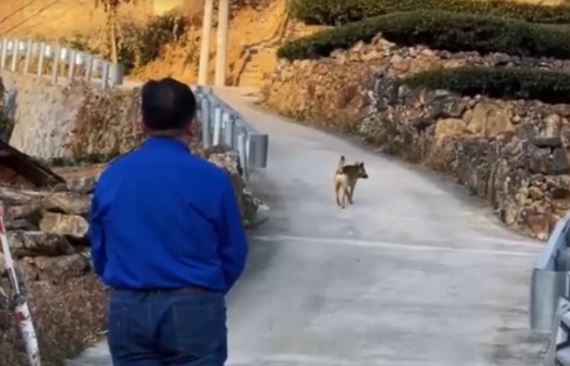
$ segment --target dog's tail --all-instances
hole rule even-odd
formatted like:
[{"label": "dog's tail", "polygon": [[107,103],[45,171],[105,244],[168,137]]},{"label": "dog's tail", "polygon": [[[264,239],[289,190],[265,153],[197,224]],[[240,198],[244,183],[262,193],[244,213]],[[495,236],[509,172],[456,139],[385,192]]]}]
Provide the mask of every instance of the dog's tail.
[{"label": "dog's tail", "polygon": [[337,173],[342,173],[343,168],[345,164],[346,160],[344,155],[343,154],[340,158],[337,168]]}]

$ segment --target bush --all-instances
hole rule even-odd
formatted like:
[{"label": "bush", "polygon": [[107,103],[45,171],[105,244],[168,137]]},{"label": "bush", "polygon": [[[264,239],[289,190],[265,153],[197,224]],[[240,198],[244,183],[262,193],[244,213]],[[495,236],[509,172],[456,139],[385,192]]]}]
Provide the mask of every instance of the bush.
[{"label": "bush", "polygon": [[466,96],[484,95],[492,98],[538,100],[548,103],[570,103],[570,73],[532,69],[509,68],[462,67],[454,69],[443,69],[424,72],[399,81],[399,85],[406,85],[413,88],[425,88],[434,90],[441,89],[452,91]]},{"label": "bush", "polygon": [[380,32],[385,38],[400,45],[410,46],[421,44],[437,49],[442,49],[454,52],[463,51],[477,51],[481,53],[501,52],[513,55],[539,57],[547,56],[562,59],[570,58],[570,27],[532,24],[525,22],[485,16],[463,15],[446,12],[412,12],[396,13],[364,20],[314,34],[310,36],[286,43],[278,52],[278,56],[291,60],[324,57],[328,56],[336,49],[348,49],[359,41],[369,42]]},{"label": "bush", "polygon": [[360,20],[364,18],[378,16],[396,12],[423,10],[448,11],[462,14],[487,15],[522,20],[537,23],[566,24],[570,22],[570,7],[565,5],[555,6],[545,6],[499,0],[480,1],[476,0],[350,0],[292,0],[289,9],[291,16],[310,24],[338,25]]},{"label": "bush", "polygon": [[164,15],[154,17],[147,23],[143,25],[133,24],[135,23],[124,25],[122,30],[123,36],[119,45],[119,62],[123,64],[128,70],[145,65],[156,59],[166,44],[180,40],[186,33],[190,24],[188,19],[174,12],[171,12]]}]

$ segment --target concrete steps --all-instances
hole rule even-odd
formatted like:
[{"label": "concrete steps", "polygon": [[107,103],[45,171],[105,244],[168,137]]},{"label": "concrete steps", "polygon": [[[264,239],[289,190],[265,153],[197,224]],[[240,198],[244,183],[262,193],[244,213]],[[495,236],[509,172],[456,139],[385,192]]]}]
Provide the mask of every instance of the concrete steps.
[{"label": "concrete steps", "polygon": [[276,47],[269,47],[261,49],[251,57],[251,60],[246,65],[245,69],[239,79],[239,87],[261,87],[266,81],[266,76],[272,72],[276,65],[277,60],[276,57]]}]

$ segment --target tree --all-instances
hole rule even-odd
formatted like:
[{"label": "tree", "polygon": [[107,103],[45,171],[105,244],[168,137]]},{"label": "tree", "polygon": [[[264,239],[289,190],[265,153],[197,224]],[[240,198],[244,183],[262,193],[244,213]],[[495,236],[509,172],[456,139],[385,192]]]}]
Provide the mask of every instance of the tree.
[{"label": "tree", "polygon": [[118,51],[120,36],[120,25],[118,17],[118,10],[121,5],[125,4],[136,3],[137,0],[94,0],[96,9],[97,8],[101,7],[105,13],[107,18],[104,33],[110,46],[111,59],[114,64],[118,64]]}]

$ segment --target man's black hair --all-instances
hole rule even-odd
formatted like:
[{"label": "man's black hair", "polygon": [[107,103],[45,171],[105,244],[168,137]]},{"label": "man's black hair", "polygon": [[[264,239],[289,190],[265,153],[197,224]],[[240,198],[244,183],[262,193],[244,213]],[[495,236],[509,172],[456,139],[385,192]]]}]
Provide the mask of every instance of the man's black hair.
[{"label": "man's black hair", "polygon": [[158,81],[151,80],[144,85],[142,89],[142,115],[144,124],[151,130],[160,131],[166,130],[181,129],[185,127],[191,122],[195,115],[196,109],[196,101],[193,93],[189,86],[171,78],[165,78]]}]

